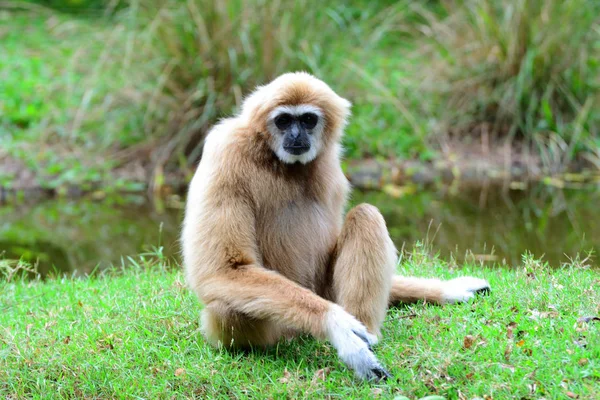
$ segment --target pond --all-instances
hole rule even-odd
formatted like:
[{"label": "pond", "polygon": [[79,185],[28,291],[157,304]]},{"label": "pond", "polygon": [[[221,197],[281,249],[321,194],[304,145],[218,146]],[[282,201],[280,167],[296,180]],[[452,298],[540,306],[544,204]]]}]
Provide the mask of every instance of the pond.
[{"label": "pond", "polygon": [[[353,192],[351,203],[369,202],[379,207],[386,219],[391,236],[399,249],[411,250],[416,242],[424,243],[432,251],[447,259],[452,257],[459,261],[470,259],[490,265],[499,264],[518,266],[526,250],[557,268],[578,254],[584,256],[590,251],[598,252],[600,248],[600,227],[598,216],[600,201],[600,190],[596,188],[569,190],[537,185],[527,190],[505,190],[499,187],[477,188],[447,188],[437,190],[409,187],[391,195],[380,192]],[[127,256],[135,256],[141,252],[155,252],[158,248],[168,257],[177,260],[179,256],[178,238],[182,216],[183,201],[175,196],[160,207],[151,206],[137,197],[123,205],[116,201],[48,200],[33,205],[7,206],[0,207],[0,259],[8,260],[23,259],[36,264],[42,277],[52,271],[84,276],[95,269],[102,269],[112,265],[128,264]]]}]

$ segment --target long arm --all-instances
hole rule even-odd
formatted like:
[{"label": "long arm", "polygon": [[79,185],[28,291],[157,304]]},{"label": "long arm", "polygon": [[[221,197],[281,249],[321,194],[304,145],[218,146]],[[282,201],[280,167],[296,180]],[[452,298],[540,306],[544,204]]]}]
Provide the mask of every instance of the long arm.
[{"label": "long arm", "polygon": [[267,270],[257,265],[246,265],[233,269],[227,269],[206,279],[202,284],[202,299],[207,305],[215,301],[226,302],[228,307],[253,318],[271,320],[304,332],[309,333],[318,338],[326,339],[326,329],[324,322],[330,307],[329,302],[307,289],[300,286],[276,272]]}]

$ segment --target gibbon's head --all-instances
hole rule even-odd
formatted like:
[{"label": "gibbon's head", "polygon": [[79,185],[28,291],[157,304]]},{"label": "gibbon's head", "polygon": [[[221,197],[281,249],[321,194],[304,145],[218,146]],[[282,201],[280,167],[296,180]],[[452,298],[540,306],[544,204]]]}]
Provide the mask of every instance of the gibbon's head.
[{"label": "gibbon's head", "polygon": [[298,162],[305,164],[312,161],[328,146],[339,141],[350,113],[350,102],[337,95],[328,85],[308,73],[298,72],[283,74],[265,86],[260,87],[245,100],[242,107],[241,117],[247,121],[254,129],[266,139],[270,147],[281,161],[290,164]]}]

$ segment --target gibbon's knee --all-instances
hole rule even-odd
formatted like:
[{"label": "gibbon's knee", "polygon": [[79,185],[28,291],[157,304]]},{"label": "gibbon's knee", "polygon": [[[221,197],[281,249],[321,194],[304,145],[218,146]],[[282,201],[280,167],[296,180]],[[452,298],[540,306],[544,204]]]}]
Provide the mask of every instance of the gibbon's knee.
[{"label": "gibbon's knee", "polygon": [[264,347],[274,344],[282,334],[282,330],[278,328],[275,324],[269,321],[252,318],[230,309],[224,304],[214,302],[202,309],[201,320],[201,331],[209,343],[216,347],[221,345],[227,348],[246,348],[251,346]]},{"label": "gibbon's knee", "polygon": [[352,209],[347,215],[342,231],[338,239],[333,284],[334,295],[335,301],[367,326],[370,332],[378,334],[388,306],[389,294],[397,260],[395,247],[389,236],[384,219],[376,207],[368,204],[362,204]]},{"label": "gibbon's knee", "polygon": [[369,245],[372,249],[376,249],[382,246],[389,237],[385,221],[378,209],[374,206],[366,203],[362,203],[354,207],[347,213],[340,238],[352,239],[348,236],[360,236],[360,240],[367,240]]}]

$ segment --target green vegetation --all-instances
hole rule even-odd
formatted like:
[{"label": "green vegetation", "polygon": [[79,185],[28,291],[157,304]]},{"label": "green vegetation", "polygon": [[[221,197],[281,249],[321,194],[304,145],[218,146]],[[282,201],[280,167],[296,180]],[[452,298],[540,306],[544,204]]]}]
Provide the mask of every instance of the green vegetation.
[{"label": "green vegetation", "polygon": [[565,168],[578,152],[585,150],[597,151],[600,137],[600,114],[596,109],[599,101],[600,73],[599,45],[600,41],[600,4],[594,1],[578,0],[567,2],[556,0],[532,1],[518,0],[507,3],[491,0],[477,1],[461,0],[449,7],[443,17],[428,13],[426,35],[431,40],[422,53],[429,61],[425,67],[420,67],[427,92],[428,104],[433,105],[432,116],[442,118],[442,128],[464,134],[483,129],[494,135],[527,138],[542,153],[542,157],[555,169]]},{"label": "green vegetation", "polygon": [[[600,167],[598,93],[600,70],[600,7],[595,0],[512,2],[509,6],[494,0],[459,0],[451,2],[313,2],[305,0],[295,2],[186,0],[66,1],[35,1],[77,14],[64,14],[25,2],[4,2],[0,14],[0,149],[35,173],[38,186],[55,188],[70,184],[103,184],[129,190],[131,180],[161,186],[171,175],[187,176],[200,155],[203,135],[214,121],[233,112],[249,90],[283,72],[302,69],[317,74],[354,103],[354,115],[345,140],[348,158],[375,157],[432,160],[449,152],[447,143],[459,142],[450,153],[460,153],[463,143],[470,144],[485,136],[493,148],[507,138],[517,148],[526,147],[548,173],[564,172],[576,160]],[[10,187],[12,177],[0,175],[0,183]]]},{"label": "green vegetation", "polygon": [[456,266],[428,256],[419,248],[401,262],[401,273],[428,276],[438,275],[447,278],[468,274],[488,277],[493,287],[492,294],[465,305],[439,307],[420,304],[397,308],[390,311],[376,352],[395,377],[385,384],[370,385],[356,382],[351,373],[338,360],[331,346],[306,337],[284,342],[267,351],[231,352],[211,348],[202,340],[198,323],[199,302],[184,286],[181,272],[167,267],[160,252],[131,260],[124,271],[112,271],[86,279],[55,278],[44,281],[20,279],[14,265],[0,265],[10,279],[0,281],[0,396],[11,398],[73,397],[116,398],[165,398],[296,397],[385,398],[402,395],[413,399],[432,394],[439,394],[449,399],[484,397],[495,398],[562,398],[597,399],[600,393],[600,322],[582,318],[600,315],[600,274],[578,259],[564,268],[552,270],[539,261],[526,256],[518,269],[485,269],[476,265]]},{"label": "green vegetation", "polygon": [[[135,203],[145,189],[188,178],[201,153],[202,137],[215,121],[234,112],[247,92],[287,70],[309,70],[355,103],[345,142],[348,158],[411,159],[434,162],[442,157],[465,158],[476,148],[514,148],[530,155],[548,175],[565,172],[574,164],[600,169],[600,3],[593,0],[498,1],[494,0],[405,1],[131,0],[0,0],[0,188],[18,187],[23,179],[68,195],[71,185],[84,190],[103,186],[89,196],[106,202],[83,205],[65,201],[31,207],[4,207],[0,216],[0,398],[206,398],[259,397],[419,398],[435,394],[451,399],[496,398],[600,399],[600,272],[578,256],[557,269],[527,254],[515,268],[483,266],[485,260],[502,264],[524,248],[552,256],[554,267],[564,254],[594,248],[594,201],[584,190],[581,197],[533,190],[506,209],[506,196],[479,194],[477,202],[490,213],[475,212],[472,203],[441,201],[431,193],[410,197],[414,187],[385,187],[387,193],[368,193],[354,198],[379,204],[399,244],[428,232],[448,248],[474,251],[466,265],[433,257],[419,244],[401,260],[401,274],[449,278],[469,274],[489,278],[494,292],[464,305],[439,307],[423,304],[398,307],[390,311],[376,352],[395,378],[383,384],[359,383],[340,362],[331,346],[306,336],[280,343],[274,349],[230,352],[208,346],[199,332],[199,303],[162,247],[122,262],[123,268],[101,268],[160,239],[170,249],[179,231],[180,217],[112,205]],[[547,185],[581,189],[585,174],[573,174],[563,181],[548,177]],[[181,207],[181,200],[175,195],[166,199],[167,207]],[[444,222],[449,230],[436,230],[428,221]],[[91,274],[84,280],[70,275],[75,272]],[[499,250],[495,255],[486,245],[493,242]],[[593,241],[580,240],[585,231]],[[139,194],[115,195],[122,190]]]}]

